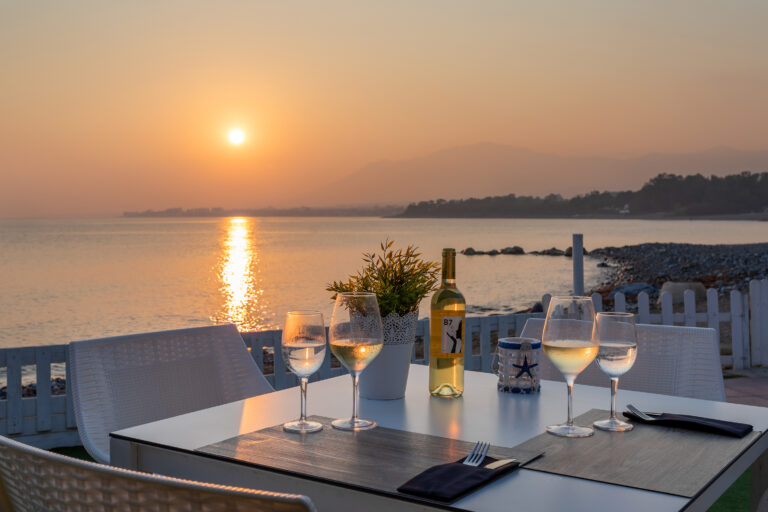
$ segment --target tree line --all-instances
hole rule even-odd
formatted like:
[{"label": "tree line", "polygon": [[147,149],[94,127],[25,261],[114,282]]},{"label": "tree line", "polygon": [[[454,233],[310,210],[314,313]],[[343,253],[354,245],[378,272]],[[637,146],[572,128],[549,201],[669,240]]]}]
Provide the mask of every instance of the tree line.
[{"label": "tree line", "polygon": [[759,173],[743,172],[738,174],[706,177],[700,174],[686,176],[663,173],[649,180],[640,190],[612,192],[606,191],[594,191],[567,199],[558,194],[550,194],[544,197],[522,196],[511,194],[504,196],[450,200],[441,199],[410,204],[403,213],[402,217],[554,217],[588,215],[624,215],[629,216],[662,214],[672,216],[712,215],[754,213],[768,211],[768,172]]}]

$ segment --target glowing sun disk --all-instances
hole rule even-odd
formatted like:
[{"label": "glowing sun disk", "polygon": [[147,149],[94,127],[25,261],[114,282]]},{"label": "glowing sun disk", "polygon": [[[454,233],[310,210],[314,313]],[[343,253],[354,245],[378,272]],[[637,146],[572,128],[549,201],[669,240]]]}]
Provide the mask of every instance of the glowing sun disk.
[{"label": "glowing sun disk", "polygon": [[228,139],[230,143],[234,145],[238,145],[242,144],[245,140],[246,136],[245,137],[245,133],[242,129],[236,128],[229,131],[228,135]]}]

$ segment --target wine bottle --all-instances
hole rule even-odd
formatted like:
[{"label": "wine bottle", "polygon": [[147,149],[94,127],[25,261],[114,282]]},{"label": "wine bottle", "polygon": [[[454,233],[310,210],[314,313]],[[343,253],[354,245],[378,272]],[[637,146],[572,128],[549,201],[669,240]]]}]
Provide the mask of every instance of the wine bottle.
[{"label": "wine bottle", "polygon": [[431,298],[430,329],[429,390],[431,395],[442,397],[458,397],[462,395],[464,386],[465,326],[465,299],[456,287],[455,276],[455,249],[445,248],[442,254],[442,285]]}]

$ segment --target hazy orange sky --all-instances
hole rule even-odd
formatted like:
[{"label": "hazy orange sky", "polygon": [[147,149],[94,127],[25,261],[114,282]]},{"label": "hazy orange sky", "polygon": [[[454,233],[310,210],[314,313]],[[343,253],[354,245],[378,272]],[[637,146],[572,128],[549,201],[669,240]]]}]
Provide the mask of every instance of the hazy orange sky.
[{"label": "hazy orange sky", "polygon": [[[154,208],[292,206],[304,201],[312,191],[373,161],[414,157],[447,147],[486,141],[569,155],[633,156],[649,152],[689,152],[716,146],[765,150],[768,131],[768,1],[569,1],[546,2],[480,1],[214,1],[52,2],[8,1],[0,3],[0,216],[100,214]],[[238,147],[227,143],[227,132],[234,126],[245,130],[246,142]]]}]

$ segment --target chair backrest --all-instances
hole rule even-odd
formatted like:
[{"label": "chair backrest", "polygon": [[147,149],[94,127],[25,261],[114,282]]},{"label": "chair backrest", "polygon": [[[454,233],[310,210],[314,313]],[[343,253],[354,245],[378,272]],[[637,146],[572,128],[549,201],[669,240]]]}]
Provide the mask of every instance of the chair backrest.
[{"label": "chair backrest", "polygon": [[[638,354],[633,368],[620,378],[620,388],[653,393],[720,401],[725,401],[725,391],[716,330],[705,328],[637,324]],[[593,361],[576,379],[576,383],[598,386],[609,386],[609,379]],[[541,339],[545,319],[530,318],[525,325],[520,336]],[[540,360],[540,375],[542,379],[564,381],[563,377],[545,355]]]},{"label": "chair backrest", "polygon": [[136,512],[164,511],[177,512],[194,510],[202,512],[232,511],[309,512],[316,510],[309,498],[301,495],[277,493],[197,482],[131,471],[79,460],[39,449],[0,436],[0,510],[15,512],[68,512],[76,510],[130,510]]},{"label": "chair backrest", "polygon": [[96,461],[109,463],[109,432],[247,398],[273,390],[249,353],[242,338],[234,325],[221,325],[72,342],[69,347],[69,360],[74,410],[80,436],[84,446]]}]

